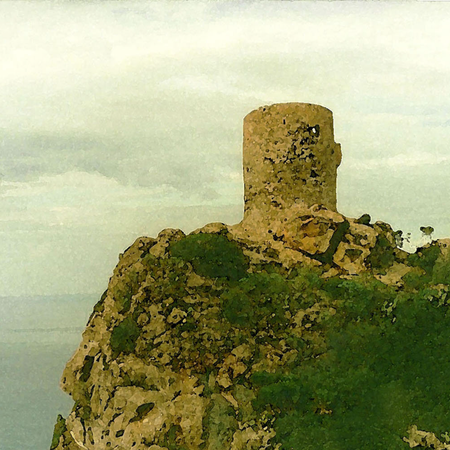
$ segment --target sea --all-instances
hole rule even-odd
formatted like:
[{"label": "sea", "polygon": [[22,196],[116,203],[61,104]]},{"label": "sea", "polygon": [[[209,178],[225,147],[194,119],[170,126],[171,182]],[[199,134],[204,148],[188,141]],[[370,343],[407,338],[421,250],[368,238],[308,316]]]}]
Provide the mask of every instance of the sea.
[{"label": "sea", "polygon": [[72,399],[60,389],[59,382],[64,367],[79,345],[84,328],[95,304],[100,299],[100,294],[80,295],[21,297],[0,297],[0,450],[49,450],[57,415],[67,416],[74,405]]}]

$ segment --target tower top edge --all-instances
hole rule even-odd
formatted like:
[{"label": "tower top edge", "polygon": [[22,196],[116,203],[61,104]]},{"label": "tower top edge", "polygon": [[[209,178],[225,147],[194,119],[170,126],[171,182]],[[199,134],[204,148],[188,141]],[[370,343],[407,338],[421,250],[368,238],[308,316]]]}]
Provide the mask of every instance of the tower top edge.
[{"label": "tower top edge", "polygon": [[276,103],[268,105],[265,105],[251,111],[244,117],[244,121],[254,115],[268,113],[277,111],[281,113],[283,112],[290,113],[294,112],[302,113],[320,112],[330,116],[330,117],[334,116],[331,110],[323,106],[318,104],[297,102],[288,102],[286,103]]}]

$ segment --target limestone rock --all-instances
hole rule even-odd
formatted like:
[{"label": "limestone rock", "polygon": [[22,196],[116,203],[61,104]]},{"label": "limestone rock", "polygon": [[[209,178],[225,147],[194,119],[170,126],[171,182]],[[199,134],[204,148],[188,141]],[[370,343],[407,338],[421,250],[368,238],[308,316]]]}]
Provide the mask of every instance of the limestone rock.
[{"label": "limestone rock", "polygon": [[[411,256],[397,247],[396,234],[388,224],[381,222],[372,223],[369,214],[356,219],[346,217],[336,211],[336,171],[341,159],[340,145],[334,142],[332,115],[326,108],[307,104],[284,104],[261,108],[246,117],[244,125],[244,157],[245,209],[243,222],[232,226],[220,223],[209,224],[186,236],[181,230],[165,229],[155,238],[141,237],[120,256],[107,290],[95,306],[78,348],[63,372],[60,387],[74,399],[74,407],[66,419],[58,417],[51,450],[175,450],[215,450],[280,449],[273,424],[278,410],[269,404],[258,404],[258,377],[276,373],[289,374],[301,361],[318,359],[327,352],[323,324],[336,313],[342,303],[314,286],[326,279],[338,286],[345,280],[357,280],[369,275],[399,290],[407,279],[413,284],[428,276],[430,265],[438,265],[450,252],[450,240],[434,241]],[[441,281],[448,275],[443,265],[427,295],[441,303],[450,302],[448,285]],[[409,443],[412,448],[423,443],[441,445],[434,436],[411,428]],[[331,410],[317,404],[318,414],[332,414]]]},{"label": "limestone rock", "polygon": [[[178,230],[163,230],[156,239],[140,238],[123,254],[105,293],[94,309],[78,349],[65,368],[61,384],[63,389],[73,397],[75,404],[54,449],[173,449],[276,449],[271,439],[275,435],[270,421],[273,416],[271,411],[256,411],[251,400],[255,395],[250,380],[254,373],[289,370],[299,356],[298,349],[292,345],[293,339],[303,339],[319,352],[323,345],[323,337],[313,324],[327,314],[334,314],[334,306],[321,301],[303,309],[290,306],[283,279],[278,273],[288,274],[309,260],[324,271],[335,270],[334,275],[348,276],[364,270],[378,274],[385,283],[401,283],[402,277],[411,267],[403,264],[393,248],[389,266],[375,269],[370,259],[380,238],[390,242],[389,228],[383,224],[375,226],[363,225],[335,213],[328,217],[322,208],[315,217],[312,210],[298,219],[297,228],[303,239],[326,236],[325,222],[334,235],[342,224],[349,224],[339,235],[339,242],[330,243],[334,237],[325,239],[326,245],[309,248],[301,247],[274,228],[268,241],[250,241],[241,226],[230,227],[223,224],[211,224],[186,236]],[[280,290],[273,298],[273,314],[253,322],[251,307],[243,303],[227,280],[240,280],[246,286],[248,276],[253,276],[251,291],[270,280],[280,283]],[[292,246],[291,251],[303,256],[305,260],[285,259],[279,245]],[[360,250],[356,259],[349,256],[348,249]],[[277,267],[278,272],[267,272],[270,267]],[[223,276],[217,279],[212,270]]]},{"label": "limestone rock", "polygon": [[418,447],[427,448],[431,448],[439,450],[443,450],[450,449],[450,445],[442,442],[436,437],[434,433],[418,430],[417,426],[415,425],[410,428],[409,433],[409,438],[402,439],[409,444],[410,448]]}]

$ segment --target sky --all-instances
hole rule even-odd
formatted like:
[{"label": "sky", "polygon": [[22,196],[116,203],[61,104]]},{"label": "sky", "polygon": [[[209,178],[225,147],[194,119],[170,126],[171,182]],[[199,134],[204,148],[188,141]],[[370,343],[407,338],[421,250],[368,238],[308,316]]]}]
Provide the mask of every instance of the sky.
[{"label": "sky", "polygon": [[139,236],[156,236],[164,227],[182,228],[186,233],[215,220],[231,224],[241,221],[243,210],[242,153],[242,121],[245,115],[262,105],[283,102],[318,103],[334,111],[335,140],[342,144],[343,160],[338,172],[338,211],[352,218],[367,213],[413,235],[415,241],[420,242],[419,226],[434,226],[436,238],[450,237],[450,2],[156,2],[21,1],[0,3],[0,296],[102,293],[120,254]]}]

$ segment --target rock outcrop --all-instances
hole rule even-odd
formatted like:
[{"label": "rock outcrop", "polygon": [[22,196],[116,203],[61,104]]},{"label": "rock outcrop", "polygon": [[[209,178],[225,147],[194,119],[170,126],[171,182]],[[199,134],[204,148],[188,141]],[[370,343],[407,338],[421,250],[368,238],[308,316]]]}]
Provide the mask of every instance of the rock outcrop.
[{"label": "rock outcrop", "polygon": [[[427,266],[420,261],[442,258],[448,251],[449,241],[436,242],[418,251],[414,258],[397,247],[396,234],[387,223],[372,223],[367,215],[355,220],[335,211],[336,169],[340,161],[340,147],[333,140],[331,112],[316,105],[288,104],[262,108],[246,117],[244,163],[246,206],[244,221],[234,226],[217,223],[210,224],[186,236],[181,230],[165,229],[155,238],[140,238],[121,256],[107,289],[91,315],[79,347],[65,368],[61,382],[62,388],[76,403],[67,419],[58,418],[52,449],[61,450],[95,449],[144,450],[200,449],[211,450],[282,449],[273,426],[278,409],[258,399],[259,380],[264,374],[289,373],[302,362],[319,358],[326,353],[325,333],[320,325],[339,310],[339,302],[317,286],[324,280],[349,280],[373,277],[393,291],[401,289],[407,278],[426,276]],[[325,405],[317,404],[313,410],[318,414],[332,414]]]}]

